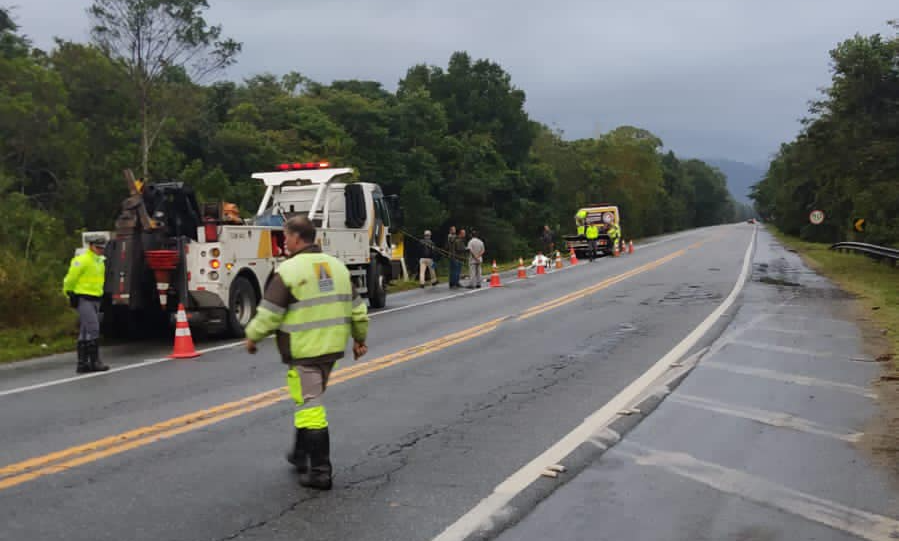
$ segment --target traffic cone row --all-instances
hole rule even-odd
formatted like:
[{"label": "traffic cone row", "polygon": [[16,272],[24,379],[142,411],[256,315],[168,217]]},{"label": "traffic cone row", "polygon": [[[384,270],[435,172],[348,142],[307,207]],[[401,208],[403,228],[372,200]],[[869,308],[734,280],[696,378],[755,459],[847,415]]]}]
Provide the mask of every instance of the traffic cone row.
[{"label": "traffic cone row", "polygon": [[489,285],[491,288],[496,287],[502,287],[500,281],[500,277],[498,272],[497,265],[495,260],[493,260],[492,268],[492,272]]},{"label": "traffic cone row", "polygon": [[614,244],[613,249],[613,256],[615,257],[619,257],[620,255],[619,243],[617,241],[612,244]]},{"label": "traffic cone row", "polygon": [[629,243],[628,249],[628,253],[631,254],[633,254],[635,250],[634,249],[634,245],[632,239]]},{"label": "traffic cone row", "polygon": [[523,259],[519,257],[519,265],[517,271],[517,278],[520,279],[527,279],[527,273],[523,263]]},{"label": "traffic cone row", "polygon": [[556,251],[555,266],[556,269],[562,269],[563,265],[559,251]]},{"label": "traffic cone row", "polygon": [[541,261],[541,264],[537,264],[536,267],[536,274],[539,275],[546,275],[545,266]]},{"label": "traffic cone row", "polygon": [[173,353],[167,357],[173,359],[193,358],[200,355],[195,349],[191,334],[189,325],[183,304],[179,303],[176,318],[176,323]]},{"label": "traffic cone row", "polygon": [[573,247],[571,247],[570,250],[570,264],[573,265],[577,265],[578,263],[578,259],[577,259],[575,251]]}]

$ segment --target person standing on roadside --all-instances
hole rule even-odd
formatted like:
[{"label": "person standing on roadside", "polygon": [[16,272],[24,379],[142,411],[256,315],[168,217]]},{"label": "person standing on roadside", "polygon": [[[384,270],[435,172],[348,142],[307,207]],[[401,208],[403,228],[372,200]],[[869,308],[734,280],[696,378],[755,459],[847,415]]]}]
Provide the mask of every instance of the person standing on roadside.
[{"label": "person standing on roadside", "polygon": [[470,283],[469,287],[480,288],[482,280],[482,272],[483,258],[485,251],[485,246],[482,240],[478,236],[477,230],[472,230],[471,240],[467,243],[467,251],[469,255],[469,267]]},{"label": "person standing on roadside", "polygon": [[541,234],[541,241],[543,245],[544,250],[543,251],[544,254],[551,254],[555,251],[554,238],[553,233],[548,225],[545,225]]},{"label": "person standing on roadside", "polygon": [[452,242],[451,262],[455,271],[454,280],[452,287],[456,288],[461,287],[460,281],[462,266],[462,260],[467,253],[467,245],[466,232],[464,229],[460,229]]},{"label": "person standing on roadside", "polygon": [[428,272],[431,274],[431,285],[434,286],[438,283],[434,261],[436,252],[436,248],[431,238],[431,231],[427,229],[424,233],[424,237],[421,243],[421,256],[419,260],[419,269],[420,287],[425,288],[425,279]]},{"label": "person standing on roadside", "polygon": [[450,226],[445,250],[449,258],[449,270],[450,274],[449,281],[449,287],[450,289],[458,287],[459,275],[462,267],[458,264],[455,249],[457,235],[455,226]]},{"label": "person standing on roadside", "polygon": [[295,437],[294,447],[288,452],[287,459],[300,474],[300,485],[328,491],[332,486],[329,426],[322,398],[335,363],[343,357],[348,339],[352,336],[354,357],[358,359],[367,353],[368,318],[366,305],[352,284],[349,271],[340,260],[324,253],[315,240],[316,230],[314,224],[305,217],[293,217],[284,224],[285,243],[289,258],[279,265],[265,292],[254,317],[245,329],[247,352],[255,354],[258,342],[274,332],[282,362],[288,365],[287,388],[296,405],[294,415]]},{"label": "person standing on roadside", "polygon": [[102,363],[99,357],[99,338],[100,332],[99,313],[105,281],[105,262],[104,253],[107,239],[100,235],[91,235],[86,238],[88,249],[83,253],[73,258],[63,284],[63,293],[69,297],[70,305],[78,311],[79,319],[79,333],[77,345],[77,360],[76,373],[101,372],[109,370],[108,366]]}]

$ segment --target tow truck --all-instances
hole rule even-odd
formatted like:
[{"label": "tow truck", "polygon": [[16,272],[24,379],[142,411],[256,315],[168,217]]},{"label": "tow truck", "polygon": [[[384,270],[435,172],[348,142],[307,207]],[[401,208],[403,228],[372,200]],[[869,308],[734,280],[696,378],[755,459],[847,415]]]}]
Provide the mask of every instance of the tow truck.
[{"label": "tow truck", "polygon": [[266,189],[254,218],[244,221],[235,216],[232,205],[221,203],[198,204],[191,187],[177,181],[141,185],[128,170],[125,175],[130,195],[123,203],[115,232],[85,232],[83,236],[102,233],[110,239],[106,249],[107,271],[102,309],[105,335],[139,335],[139,328],[172,323],[178,304],[184,305],[191,328],[209,333],[241,336],[278,264],[285,259],[283,223],[293,216],[307,216],[317,227],[316,241],[323,251],[340,259],[348,268],[356,288],[374,309],[386,306],[387,285],[394,277],[394,267],[391,263],[391,208],[396,212],[397,196],[385,196],[378,184],[354,181],[355,171],[350,168],[333,168],[326,162],[281,164],[273,171],[254,173],[251,178],[262,182]]},{"label": "tow truck", "polygon": [[[604,203],[579,209],[576,215],[586,212],[586,217],[583,224],[579,223],[577,218],[574,219],[577,227],[583,226],[585,231],[588,225],[597,225],[599,232],[597,243],[597,252],[606,255],[612,254],[614,248],[612,240],[608,233],[609,228],[614,224],[620,226],[620,214],[617,206]],[[585,234],[580,232],[577,234],[564,236],[569,250],[573,249],[578,258],[584,258],[588,256],[589,250],[589,243]]]}]

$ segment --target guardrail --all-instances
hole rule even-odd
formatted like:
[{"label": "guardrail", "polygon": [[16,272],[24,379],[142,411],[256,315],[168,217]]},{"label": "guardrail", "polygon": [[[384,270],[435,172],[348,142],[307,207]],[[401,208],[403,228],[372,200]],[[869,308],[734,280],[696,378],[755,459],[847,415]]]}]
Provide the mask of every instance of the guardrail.
[{"label": "guardrail", "polygon": [[857,242],[842,242],[831,245],[830,250],[837,250],[842,252],[847,251],[861,253],[878,260],[890,262],[895,265],[899,266],[899,250],[887,247]]}]

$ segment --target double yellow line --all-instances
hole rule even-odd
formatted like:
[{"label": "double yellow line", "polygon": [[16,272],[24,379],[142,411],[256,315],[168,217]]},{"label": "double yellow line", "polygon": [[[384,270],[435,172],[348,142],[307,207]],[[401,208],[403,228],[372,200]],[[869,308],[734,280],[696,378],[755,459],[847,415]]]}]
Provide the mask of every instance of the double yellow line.
[{"label": "double yellow line", "polygon": [[520,314],[517,318],[518,322],[524,320],[550,310],[557,308],[574,301],[591,295],[599,291],[632,277],[658,267],[686,253],[686,249],[684,249],[619,275],[607,279],[597,284],[544,303],[531,308]]},{"label": "double yellow line", "polygon": [[[276,404],[288,396],[286,387],[280,387],[242,399],[199,411],[141,428],[17,463],[0,468],[0,491],[40,477],[61,472],[133,449]],[[338,384],[433,353],[493,331],[505,318],[498,318],[479,325],[363,363],[337,370],[332,375],[328,385]]]},{"label": "double yellow line", "polygon": [[[6,466],[0,468],[0,491],[41,477],[61,472],[133,449],[276,404],[287,397],[287,387],[280,387],[239,400],[195,412],[137,429]],[[334,385],[367,375],[450,347],[494,331],[500,324],[514,316],[504,316],[373,360],[337,370],[332,375],[328,385]],[[704,241],[591,286],[530,308],[516,316],[518,321],[524,320],[590,295],[632,277],[658,267],[684,254],[688,250],[708,241]]]}]

